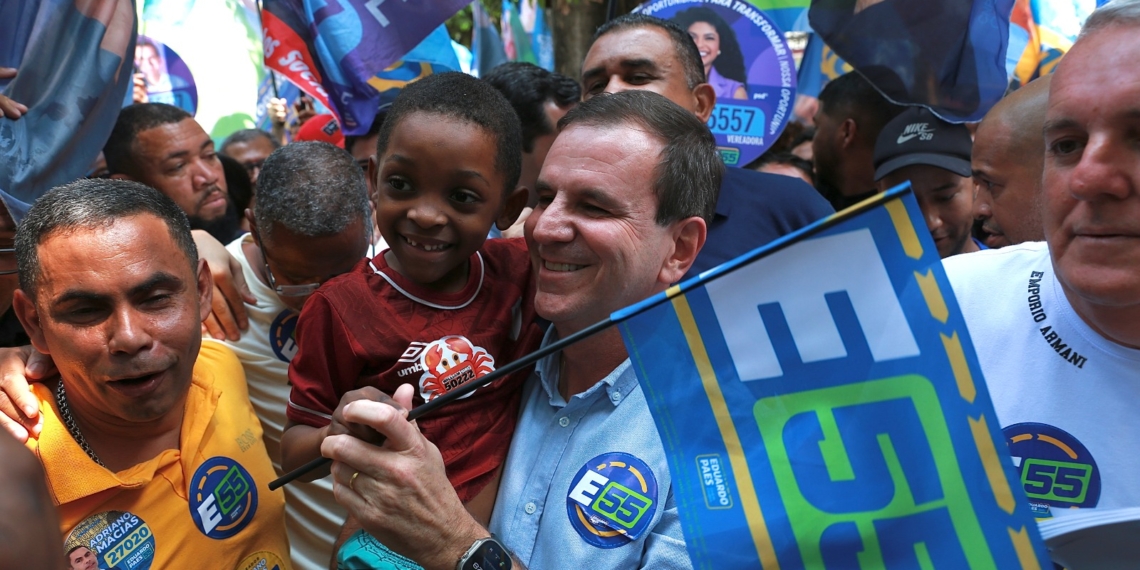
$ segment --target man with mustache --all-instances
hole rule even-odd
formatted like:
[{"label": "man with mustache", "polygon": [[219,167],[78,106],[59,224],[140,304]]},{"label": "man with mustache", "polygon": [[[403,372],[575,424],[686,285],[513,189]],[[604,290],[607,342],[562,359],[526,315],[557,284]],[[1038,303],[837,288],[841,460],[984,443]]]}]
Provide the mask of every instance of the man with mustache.
[{"label": "man with mustache", "polygon": [[34,385],[44,430],[27,444],[42,465],[67,549],[60,545],[61,555],[82,544],[111,567],[291,568],[285,531],[283,493],[264,488],[275,475],[248,395],[242,367],[232,351],[219,343],[201,338],[200,323],[209,310],[213,286],[205,261],[199,261],[186,217],[168,197],[137,182],[86,179],[53,189],[38,200],[21,223],[16,245],[21,288],[14,293],[14,309],[37,350],[54,358],[60,379]]},{"label": "man with mustache", "polygon": [[228,196],[223,169],[211,138],[189,114],[175,106],[159,103],[130,105],[122,110],[104,148],[104,155],[112,178],[141,182],[158,190],[173,200],[190,220],[192,229],[204,229],[222,243],[228,243],[240,235],[239,218]]}]

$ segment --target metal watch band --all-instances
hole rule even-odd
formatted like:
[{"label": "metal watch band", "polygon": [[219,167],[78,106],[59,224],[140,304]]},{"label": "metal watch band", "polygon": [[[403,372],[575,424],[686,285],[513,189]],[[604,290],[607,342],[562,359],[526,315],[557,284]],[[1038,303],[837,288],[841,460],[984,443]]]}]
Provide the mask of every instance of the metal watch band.
[{"label": "metal watch band", "polygon": [[455,570],[511,570],[513,566],[509,552],[493,535],[492,536],[476,540],[458,561]]}]

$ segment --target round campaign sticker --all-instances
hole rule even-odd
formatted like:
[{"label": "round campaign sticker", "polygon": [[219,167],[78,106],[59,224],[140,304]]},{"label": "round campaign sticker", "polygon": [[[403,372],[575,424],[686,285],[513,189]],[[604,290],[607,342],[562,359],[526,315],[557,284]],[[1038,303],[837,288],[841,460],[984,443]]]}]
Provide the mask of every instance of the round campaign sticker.
[{"label": "round campaign sticker", "polygon": [[267,551],[260,551],[243,558],[236,567],[235,570],[282,570],[286,567],[282,559],[277,554]]},{"label": "round campaign sticker", "polygon": [[716,90],[717,103],[707,123],[716,138],[721,156],[727,166],[744,166],[762,154],[778,138],[792,114],[795,99],[796,71],[794,60],[783,34],[760,10],[745,2],[719,2],[711,0],[653,0],[639,6],[635,11],[673,21],[689,33],[698,47],[708,83]]},{"label": "round campaign sticker", "polygon": [[1005,427],[1002,431],[1018,471],[1023,488],[1030,502],[1032,512],[1036,518],[1050,517],[1052,507],[1061,509],[1095,507],[1098,503],[1101,490],[1100,472],[1096,462],[1086,447],[1072,435],[1061,429],[1043,423],[1020,423]]},{"label": "round campaign sticker", "polygon": [[298,313],[291,309],[285,309],[276,316],[269,329],[269,341],[275,355],[283,362],[290,362],[298,350],[295,339],[295,330],[298,317]]},{"label": "round campaign sticker", "polygon": [[242,466],[228,457],[217,456],[207,460],[197,468],[191,480],[189,506],[194,523],[201,532],[212,539],[224,539],[233,536],[245,528],[254,518],[257,507],[257,493],[254,480]]},{"label": "round campaign sticker", "polygon": [[155,537],[146,522],[133,513],[121,511],[105,511],[87,517],[77,524],[65,539],[64,545],[68,568],[79,570],[111,569],[124,570],[148,570],[152,565],[156,552]]},{"label": "round campaign sticker", "polygon": [[196,111],[198,95],[192,74],[183,60],[174,50],[152,38],[139,34],[135,50],[135,73],[141,73],[145,82],[149,102],[170,104],[178,107],[193,115]]},{"label": "round campaign sticker", "polygon": [[567,511],[571,525],[587,543],[600,548],[612,548],[619,547],[639,538],[647,531],[656,511],[658,499],[658,485],[651,470],[641,459],[626,453],[612,452],[599,455],[588,461],[571,480],[567,500]]}]

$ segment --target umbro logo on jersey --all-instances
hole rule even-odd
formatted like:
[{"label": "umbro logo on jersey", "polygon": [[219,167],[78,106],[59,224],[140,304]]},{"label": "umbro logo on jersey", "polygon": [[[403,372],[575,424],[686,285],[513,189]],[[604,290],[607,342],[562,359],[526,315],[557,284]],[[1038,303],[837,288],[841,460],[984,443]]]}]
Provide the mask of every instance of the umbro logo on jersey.
[{"label": "umbro logo on jersey", "polygon": [[923,141],[927,141],[932,139],[935,131],[929,127],[929,123],[913,123],[906,126],[902,134],[896,140],[897,144],[902,144],[916,137]]}]

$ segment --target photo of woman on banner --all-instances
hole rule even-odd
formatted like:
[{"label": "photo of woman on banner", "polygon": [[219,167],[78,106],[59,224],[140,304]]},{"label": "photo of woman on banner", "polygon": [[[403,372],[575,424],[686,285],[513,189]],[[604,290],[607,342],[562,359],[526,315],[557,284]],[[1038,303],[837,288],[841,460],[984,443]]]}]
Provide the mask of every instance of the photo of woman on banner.
[{"label": "photo of woman on banner", "polygon": [[139,35],[136,44],[134,61],[136,72],[142,74],[145,82],[148,101],[154,103],[164,103],[178,106],[192,115],[196,113],[197,99],[197,91],[192,75],[180,56],[167,46],[147,36]]},{"label": "photo of woman on banner", "polygon": [[713,87],[717,97],[743,100],[748,98],[745,82],[745,68],[743,55],[735,33],[726,21],[709,8],[697,7],[681,11],[673,19],[681,28],[687,30],[697,46],[704,66],[707,82]]}]

